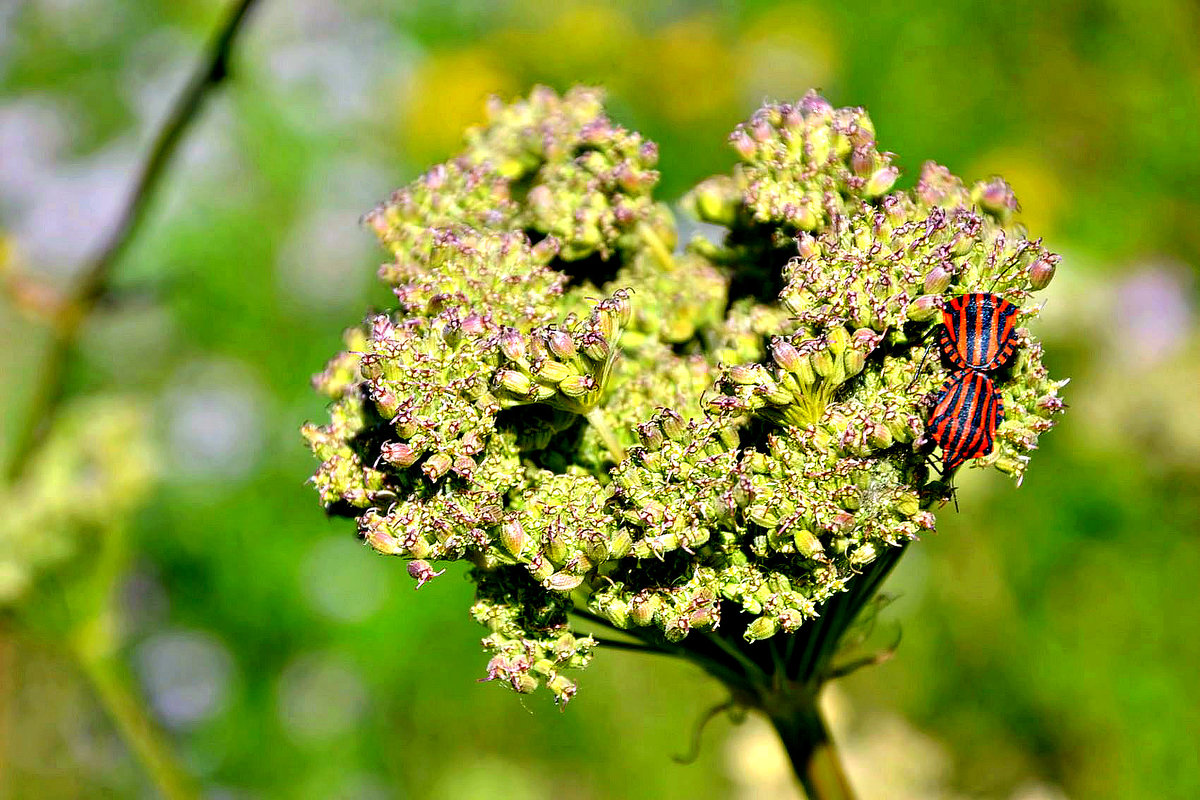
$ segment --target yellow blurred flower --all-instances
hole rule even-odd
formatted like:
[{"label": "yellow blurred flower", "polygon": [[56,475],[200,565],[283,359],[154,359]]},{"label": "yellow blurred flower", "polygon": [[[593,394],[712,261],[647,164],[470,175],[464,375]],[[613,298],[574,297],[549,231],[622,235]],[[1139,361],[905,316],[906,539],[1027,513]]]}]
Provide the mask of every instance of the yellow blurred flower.
[{"label": "yellow blurred flower", "polygon": [[[626,65],[644,52],[641,36],[630,18],[620,10],[611,6],[584,5],[566,7],[538,28],[508,28],[497,31],[493,36],[495,53],[504,55],[507,63],[515,64],[514,71],[521,75],[523,84],[545,83],[562,90],[573,84],[597,84],[614,91],[628,82]],[[545,7],[540,8],[533,18],[546,18]]]},{"label": "yellow blurred flower", "polygon": [[1030,230],[1050,239],[1056,232],[1055,225],[1059,218],[1064,198],[1061,177],[1033,153],[1018,149],[1004,148],[986,153],[964,173],[972,180],[999,174],[1012,186],[1020,205],[1020,211],[1015,218]]},{"label": "yellow blurred flower", "polygon": [[833,78],[839,62],[838,45],[830,23],[820,11],[803,4],[787,4],[770,9],[753,19],[741,35],[735,47],[743,98],[748,102],[759,103],[765,98],[785,100],[798,98],[810,89],[826,89]]},{"label": "yellow blurred flower", "polygon": [[432,53],[418,68],[406,88],[401,107],[402,118],[400,134],[405,154],[412,163],[420,165],[441,159],[460,147],[464,129],[483,121],[485,101],[492,94],[510,95],[520,88],[518,82],[486,48],[472,48]]},{"label": "yellow blurred flower", "polygon": [[634,89],[643,95],[642,107],[655,109],[668,121],[678,125],[717,119],[736,118],[738,105],[737,63],[731,44],[723,39],[716,19],[707,15],[699,15],[668,25],[647,39],[647,55],[640,65],[644,72]]}]

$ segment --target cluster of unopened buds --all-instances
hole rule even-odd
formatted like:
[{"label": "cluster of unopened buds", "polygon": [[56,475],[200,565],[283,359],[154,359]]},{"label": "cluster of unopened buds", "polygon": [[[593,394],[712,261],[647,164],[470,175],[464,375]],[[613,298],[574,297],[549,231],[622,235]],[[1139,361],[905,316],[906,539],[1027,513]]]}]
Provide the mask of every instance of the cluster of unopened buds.
[{"label": "cluster of unopened buds", "polygon": [[616,629],[649,646],[693,657],[730,684],[743,679],[746,660],[803,680],[826,666],[834,647],[787,647],[784,638],[830,636],[838,602],[863,602],[908,542],[935,528],[934,509],[949,496],[952,470],[970,459],[1020,479],[1037,441],[1063,406],[1025,322],[1037,313],[1030,294],[1048,285],[1058,259],[1014,221],[1015,197],[999,178],[967,186],[941,166],[925,164],[912,190],[893,189],[899,173],[862,109],[835,109],[819,96],[763,107],[731,134],[739,165],[698,185],[681,203],[688,214],[728,230],[719,243],[700,238],[679,247],[672,209],[653,198],[657,148],[607,119],[597,91],[576,88],[562,97],[542,88],[512,105],[494,104],[459,156],[430,170],[366,217],[393,258],[378,273],[394,292],[395,306],[347,332],[345,348],[314,381],[330,402],[329,422],[305,425],[304,435],[321,464],[312,479],[328,511],[356,518],[359,535],[380,553],[404,557],[419,586],[441,575],[447,561],[468,561],[478,594],[471,614],[487,628],[488,677],[525,693],[545,684],[561,702],[576,692],[567,671],[588,665],[599,640],[580,629]]}]

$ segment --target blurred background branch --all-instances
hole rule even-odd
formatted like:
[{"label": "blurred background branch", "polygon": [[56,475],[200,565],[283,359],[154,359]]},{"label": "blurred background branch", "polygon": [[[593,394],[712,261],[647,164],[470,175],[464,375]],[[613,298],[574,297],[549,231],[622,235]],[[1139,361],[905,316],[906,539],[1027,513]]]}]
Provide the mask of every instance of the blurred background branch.
[{"label": "blurred background branch", "polygon": [[231,58],[237,38],[250,11],[258,0],[237,0],[224,22],[213,37],[196,69],[155,139],[119,219],[95,258],[88,264],[71,295],[58,305],[52,339],[26,412],[27,420],[18,429],[16,441],[9,455],[5,476],[10,483],[18,479],[50,427],[65,397],[67,371],[77,339],[91,312],[106,294],[114,267],[138,232],[173,156],[202,109],[206,97],[229,76]]}]

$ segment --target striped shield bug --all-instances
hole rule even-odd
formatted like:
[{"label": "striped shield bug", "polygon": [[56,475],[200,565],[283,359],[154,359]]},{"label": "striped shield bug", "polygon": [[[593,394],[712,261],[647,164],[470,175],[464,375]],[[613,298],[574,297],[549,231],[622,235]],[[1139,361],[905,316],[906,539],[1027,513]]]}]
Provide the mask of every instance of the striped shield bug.
[{"label": "striped shield bug", "polygon": [[995,294],[978,292],[959,295],[949,300],[943,310],[943,326],[938,334],[939,348],[949,363],[956,369],[970,369],[987,372],[999,369],[1007,363],[1016,349],[1017,339],[1015,331],[1018,307]]},{"label": "striped shield bug", "polygon": [[961,370],[952,374],[938,392],[928,425],[929,436],[943,449],[944,470],[952,470],[967,460],[988,455],[993,449],[995,430],[1003,418],[1003,401],[991,380],[983,373],[973,370]]}]

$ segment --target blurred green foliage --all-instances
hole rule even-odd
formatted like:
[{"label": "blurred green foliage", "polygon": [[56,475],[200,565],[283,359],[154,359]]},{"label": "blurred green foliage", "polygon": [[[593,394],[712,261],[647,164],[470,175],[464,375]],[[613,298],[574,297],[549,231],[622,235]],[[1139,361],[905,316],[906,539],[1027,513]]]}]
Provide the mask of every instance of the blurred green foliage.
[{"label": "blurred green foliage", "polygon": [[[968,469],[960,480],[960,513],[942,508],[939,534],[911,549],[888,589],[900,596],[884,617],[905,631],[896,659],[842,682],[850,708],[841,734],[866,797],[1200,797],[1200,630],[1200,535],[1200,425],[1194,413],[1200,354],[1192,278],[1200,261],[1200,8],[1186,0],[1038,3],[613,3],[464,2],[395,5],[263,1],[236,59],[236,77],[207,108],[142,235],[118,270],[119,297],[90,322],[69,385],[77,395],[112,389],[139,395],[161,459],[158,490],[129,522],[133,564],[119,595],[123,652],[191,770],[232,797],[711,797],[750,791],[735,756],[750,740],[724,719],[710,727],[697,765],[678,767],[668,757],[686,750],[695,717],[722,698],[719,687],[684,665],[603,651],[566,714],[477,683],[481,630],[464,613],[472,588],[452,573],[415,595],[401,566],[356,545],[350,523],[323,519],[305,479],[314,466],[295,429],[324,411],[307,383],[367,304],[383,302],[371,274],[381,258],[356,218],[427,164],[456,150],[462,126],[479,119],[485,94],[584,82],[606,85],[614,117],[660,143],[665,198],[732,163],[726,133],[765,98],[794,97],[816,85],[837,105],[864,104],[910,180],[927,157],[972,180],[999,171],[1014,185],[1029,225],[1065,254],[1039,326],[1051,372],[1076,378],[1064,393],[1074,410],[1048,438],[1021,490]],[[22,2],[0,12],[0,217],[8,266],[64,283],[106,226],[137,158],[224,5],[209,1]],[[0,628],[0,797],[144,796],[147,784],[69,662],[42,633]],[[11,443],[41,357],[45,330],[7,305],[0,312],[3,442]],[[887,729],[898,759],[948,761],[924,791],[901,786],[912,771],[880,771],[873,730]],[[66,602],[51,584],[39,603]]]}]

